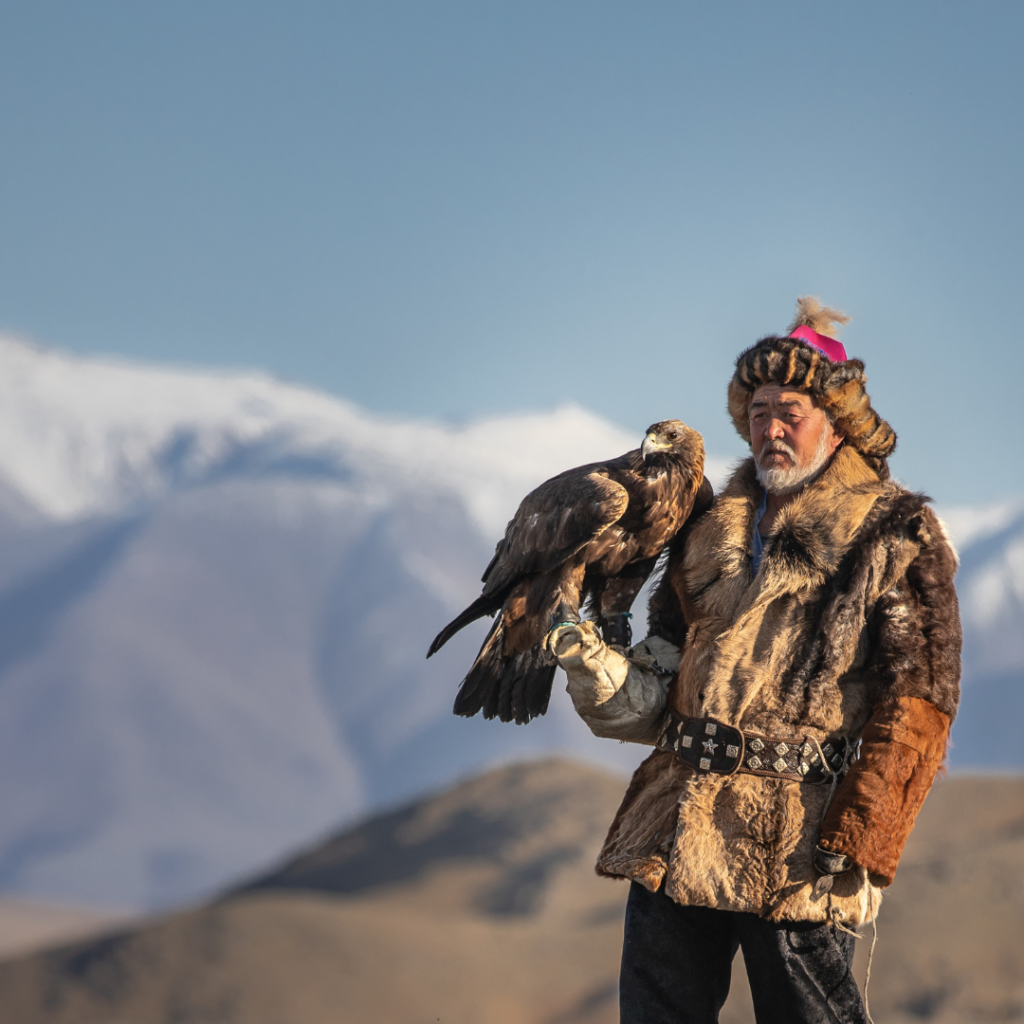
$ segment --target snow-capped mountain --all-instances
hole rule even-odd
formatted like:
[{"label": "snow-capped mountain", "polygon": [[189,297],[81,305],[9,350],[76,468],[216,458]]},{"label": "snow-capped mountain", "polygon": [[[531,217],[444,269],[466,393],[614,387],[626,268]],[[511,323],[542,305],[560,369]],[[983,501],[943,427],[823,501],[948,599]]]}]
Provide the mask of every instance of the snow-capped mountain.
[{"label": "snow-capped mountain", "polygon": [[964,676],[961,709],[953,731],[951,761],[955,767],[1024,768],[1024,749],[1020,744],[1018,723],[1024,712],[1024,503],[1006,503],[979,509],[945,509],[945,518],[960,547],[961,562],[957,584],[964,630]]},{"label": "snow-capped mountain", "polygon": [[509,504],[519,500],[521,488],[565,467],[567,460],[595,457],[639,442],[605,421],[570,405],[554,414],[494,418],[460,430],[430,422],[372,416],[343,401],[308,388],[286,384],[260,373],[194,372],[71,356],[0,336],[0,476],[12,494],[51,522],[118,513],[180,490],[232,478],[283,477],[337,479],[355,486],[381,504],[393,501],[397,492],[424,489],[446,494],[466,505],[477,527],[489,534],[504,527]]},{"label": "snow-capped mountain", "polygon": [[[628,770],[645,755],[643,749],[594,739],[576,717],[558,683],[548,715],[524,728],[451,716],[451,699],[486,624],[465,631],[428,663],[423,656],[433,633],[478,592],[479,575],[517,502],[533,485],[564,468],[634,448],[640,439],[580,408],[486,420],[463,427],[368,414],[341,400],[256,373],[191,372],[67,355],[0,338],[0,876],[2,890],[97,903],[152,907],[200,896],[367,810],[511,757],[560,751]],[[962,510],[949,516],[963,553],[962,581],[974,693],[957,728],[956,763],[1024,765],[1012,745],[987,758],[988,733],[973,738],[972,708],[1018,684],[1024,660],[1021,602],[1024,519],[1009,510]],[[725,463],[712,460],[708,475],[721,479]]]}]

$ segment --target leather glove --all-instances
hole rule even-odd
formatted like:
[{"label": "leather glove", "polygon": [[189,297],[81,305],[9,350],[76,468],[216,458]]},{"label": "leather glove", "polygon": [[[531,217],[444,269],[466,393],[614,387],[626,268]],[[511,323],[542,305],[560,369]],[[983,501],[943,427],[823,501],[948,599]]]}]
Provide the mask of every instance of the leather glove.
[{"label": "leather glove", "polygon": [[544,646],[557,660],[567,676],[567,688],[577,712],[595,735],[605,737],[654,745],[664,727],[667,689],[679,661],[679,649],[660,638],[647,638],[628,652],[607,645],[593,622],[586,621],[578,624],[560,624],[547,635]]}]

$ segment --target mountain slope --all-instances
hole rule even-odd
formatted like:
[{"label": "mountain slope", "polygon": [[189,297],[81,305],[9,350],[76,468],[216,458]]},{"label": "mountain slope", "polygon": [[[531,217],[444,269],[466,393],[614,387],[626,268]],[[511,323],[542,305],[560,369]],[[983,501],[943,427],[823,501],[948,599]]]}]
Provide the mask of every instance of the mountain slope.
[{"label": "mountain slope", "polygon": [[344,833],[248,890],[213,904],[57,953],[0,965],[0,1016],[32,1024],[37,1021],[213,1021],[230,1022],[329,1021],[539,1021],[581,1024],[610,1020],[615,1006],[615,975],[624,888],[596,878],[591,864],[625,781],[568,762],[551,760],[502,769]]},{"label": "mountain slope", "polygon": [[[593,862],[626,781],[561,759],[498,769],[337,834],[214,903],[133,926],[107,936],[0,964],[0,1016],[26,1024],[105,1024],[113,1020],[234,1024],[443,1021],[449,1024],[608,1024],[617,1019],[617,971],[627,885],[595,877]],[[901,1024],[1019,1019],[1024,973],[1024,779],[941,779],[927,802],[883,907],[870,993],[876,1020]],[[722,1024],[749,1024],[753,1017],[739,957]],[[866,941],[859,948],[854,972],[863,984]]]}]

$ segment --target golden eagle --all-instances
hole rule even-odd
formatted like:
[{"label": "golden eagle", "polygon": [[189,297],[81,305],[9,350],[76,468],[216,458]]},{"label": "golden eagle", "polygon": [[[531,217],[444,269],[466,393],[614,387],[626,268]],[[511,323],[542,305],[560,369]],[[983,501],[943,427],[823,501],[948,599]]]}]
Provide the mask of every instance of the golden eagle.
[{"label": "golden eagle", "polygon": [[545,636],[558,622],[580,622],[579,610],[586,600],[608,643],[630,646],[629,609],[654,568],[660,553],[688,519],[696,501],[702,507],[711,503],[711,486],[703,476],[705,454],[701,435],[676,419],[651,425],[640,447],[610,461],[577,467],[553,477],[528,494],[508,526],[482,578],[483,594],[441,631],[429,647],[428,658],[438,651],[456,632],[477,619],[500,612],[456,697],[454,713],[470,717],[482,710],[485,717],[524,723],[546,712],[556,666],[554,659],[541,645]]}]

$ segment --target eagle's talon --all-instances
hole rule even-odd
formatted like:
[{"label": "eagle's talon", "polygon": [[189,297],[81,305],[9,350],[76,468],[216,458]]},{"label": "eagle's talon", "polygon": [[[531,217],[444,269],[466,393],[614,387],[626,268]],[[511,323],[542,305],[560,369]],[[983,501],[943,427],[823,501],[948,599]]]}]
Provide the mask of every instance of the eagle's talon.
[{"label": "eagle's talon", "polygon": [[608,646],[615,646],[628,649],[632,646],[632,632],[629,620],[631,617],[629,613],[621,613],[601,618],[601,630],[603,639]]}]

